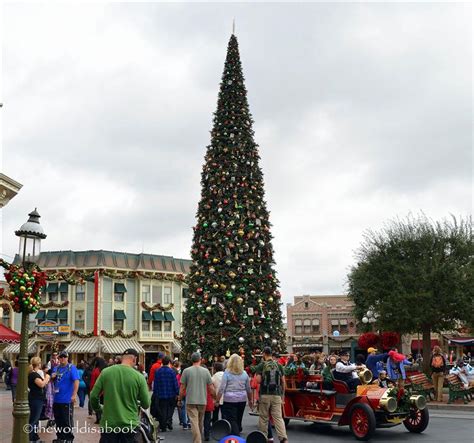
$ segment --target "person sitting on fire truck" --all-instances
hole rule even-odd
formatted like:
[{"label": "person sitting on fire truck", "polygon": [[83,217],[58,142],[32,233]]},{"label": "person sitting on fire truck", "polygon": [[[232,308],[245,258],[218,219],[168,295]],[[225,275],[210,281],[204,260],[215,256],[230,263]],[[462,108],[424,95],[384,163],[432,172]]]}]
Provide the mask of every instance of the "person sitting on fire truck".
[{"label": "person sitting on fire truck", "polygon": [[340,361],[337,362],[335,370],[333,372],[334,379],[337,380],[344,381],[348,386],[350,392],[355,392],[357,387],[357,386],[361,384],[357,371],[363,368],[363,366],[354,364],[349,362],[349,352],[345,351],[342,351],[339,353]]}]

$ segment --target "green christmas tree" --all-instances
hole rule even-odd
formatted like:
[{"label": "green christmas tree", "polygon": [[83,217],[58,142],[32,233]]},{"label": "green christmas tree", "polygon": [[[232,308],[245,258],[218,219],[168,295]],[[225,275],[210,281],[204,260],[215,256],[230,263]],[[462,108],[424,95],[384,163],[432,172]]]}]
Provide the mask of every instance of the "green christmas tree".
[{"label": "green christmas tree", "polygon": [[251,356],[268,345],[281,352],[285,347],[285,335],[282,322],[281,301],[274,265],[269,216],[264,198],[263,174],[259,166],[258,146],[254,140],[254,134],[236,37],[232,34],[229,43],[211,135],[211,143],[207,148],[201,181],[202,187],[191,253],[193,261],[189,277],[189,296],[183,321],[183,352],[188,355],[199,348],[206,359],[235,352],[245,355],[247,363],[251,360]]}]

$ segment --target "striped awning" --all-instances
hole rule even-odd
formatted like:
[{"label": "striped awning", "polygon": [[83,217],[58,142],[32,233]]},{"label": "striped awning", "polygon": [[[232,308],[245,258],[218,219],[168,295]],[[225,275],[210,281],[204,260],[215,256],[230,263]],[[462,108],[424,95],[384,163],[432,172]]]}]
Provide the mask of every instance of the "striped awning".
[{"label": "striped awning", "polygon": [[177,340],[173,340],[172,345],[172,352],[178,354],[176,353],[181,353],[182,349],[180,342]]},{"label": "striped awning", "polygon": [[64,349],[69,353],[94,353],[94,354],[99,352],[99,339],[96,337],[91,337],[89,338],[77,338],[73,339],[69,345]]},{"label": "striped awning", "polygon": [[[8,345],[3,351],[3,353],[10,354],[19,354],[20,352],[20,343],[15,343]],[[36,353],[37,346],[36,345],[36,341],[34,340],[29,340],[28,347],[28,354],[32,354]]]},{"label": "striped awning", "polygon": [[121,355],[126,349],[135,349],[139,353],[145,353],[144,349],[137,341],[132,339],[118,338],[102,338],[102,353]]}]

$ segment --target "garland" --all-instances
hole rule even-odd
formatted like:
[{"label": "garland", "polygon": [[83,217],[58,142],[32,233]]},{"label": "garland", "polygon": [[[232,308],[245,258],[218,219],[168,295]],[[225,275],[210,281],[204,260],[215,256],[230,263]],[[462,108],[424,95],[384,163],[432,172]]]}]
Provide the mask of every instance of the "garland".
[{"label": "garland", "polygon": [[171,274],[159,273],[147,274],[146,272],[134,271],[119,272],[115,271],[109,271],[102,269],[98,269],[95,271],[83,271],[79,270],[59,271],[46,271],[48,281],[64,281],[71,285],[83,284],[87,281],[94,281],[95,272],[97,271],[102,275],[114,279],[133,279],[137,278],[157,280],[160,281],[184,282],[186,277],[182,274]]},{"label": "garland", "polygon": [[72,330],[71,333],[73,335],[80,338],[90,338],[94,336],[94,333],[92,332],[86,333],[82,333],[76,330]]},{"label": "garland", "polygon": [[169,311],[173,309],[174,308],[174,304],[172,303],[165,307],[158,303],[152,306],[147,305],[146,302],[142,302],[141,305],[144,309],[150,312],[153,311],[157,310],[164,311]]},{"label": "garland", "polygon": [[65,307],[69,305],[69,301],[63,301],[65,302],[61,302],[55,303],[57,302],[51,302],[44,304],[41,305],[42,308],[49,308],[53,307],[57,308],[61,308]]},{"label": "garland", "polygon": [[102,336],[106,337],[107,338],[114,338],[118,336],[119,336],[122,338],[131,338],[137,335],[138,333],[137,329],[133,331],[129,334],[125,334],[122,330],[118,330],[114,333],[112,334],[108,333],[104,330],[101,330],[100,332]]},{"label": "garland", "polygon": [[29,264],[25,267],[7,263],[4,259],[0,259],[0,266],[6,269],[5,278],[10,288],[9,299],[12,304],[13,310],[18,313],[25,313],[30,314],[35,313],[39,310],[41,303],[41,295],[42,289],[46,284],[46,275],[36,264]]}]

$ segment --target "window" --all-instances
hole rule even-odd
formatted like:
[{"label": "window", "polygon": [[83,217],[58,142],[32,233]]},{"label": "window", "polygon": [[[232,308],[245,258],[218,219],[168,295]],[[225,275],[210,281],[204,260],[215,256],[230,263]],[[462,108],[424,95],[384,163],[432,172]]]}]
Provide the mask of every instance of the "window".
[{"label": "window", "polygon": [[[9,327],[10,317],[10,310],[4,309],[3,310],[3,315],[1,320],[2,324],[8,327]],[[33,322],[34,326],[33,325],[33,330],[35,329],[36,323],[37,322]],[[31,330],[31,327],[30,328]]]},{"label": "window", "polygon": [[164,324],[164,331],[166,332],[170,332],[172,329],[172,325],[171,321],[165,321]]},{"label": "window", "polygon": [[124,302],[124,293],[116,293],[118,292],[114,293],[114,301],[117,302]]},{"label": "window", "polygon": [[[35,320],[31,321],[29,321],[29,330],[31,331],[35,331],[36,329],[36,324],[37,324]],[[4,324],[8,326],[8,324],[5,324],[4,322]]]},{"label": "window", "polygon": [[142,321],[142,331],[150,331],[150,321]]},{"label": "window", "polygon": [[150,303],[150,285],[142,285],[141,289],[142,301],[148,303]]},{"label": "window", "polygon": [[60,300],[63,302],[68,300],[68,293],[66,292],[61,292],[60,295]]},{"label": "window", "polygon": [[311,320],[309,319],[305,319],[303,323],[304,327],[304,334],[311,334]]},{"label": "window", "polygon": [[159,303],[160,305],[162,302],[162,286],[157,286],[153,285],[152,288],[152,303],[157,304]]},{"label": "window", "polygon": [[341,334],[347,334],[348,332],[348,323],[346,319],[343,319],[339,320],[339,330]]},{"label": "window", "polygon": [[64,282],[61,282],[59,286],[60,300],[63,301],[63,302],[68,300],[68,283]]},{"label": "window", "polygon": [[302,324],[302,320],[298,319],[296,320],[295,321],[295,334],[302,334],[303,330]]},{"label": "window", "polygon": [[57,302],[58,300],[58,293],[56,292],[53,292],[49,293],[49,301],[52,302]]},{"label": "window", "polygon": [[114,329],[115,331],[119,330],[123,330],[124,322],[124,320],[114,320]]},{"label": "window", "polygon": [[85,328],[85,315],[84,310],[76,310],[75,313],[75,329],[78,330],[84,330]]},{"label": "window", "polygon": [[76,284],[76,301],[84,301],[85,299],[85,285],[78,284],[77,286]]},{"label": "window", "polygon": [[339,321],[336,319],[332,319],[330,323],[331,323],[331,332],[333,332],[337,330],[339,330]]},{"label": "window", "polygon": [[312,333],[315,334],[319,334],[320,332],[320,320],[318,319],[313,319],[312,324]]},{"label": "window", "polygon": [[160,321],[153,321],[152,324],[152,329],[154,332],[161,331],[162,329],[162,322]]},{"label": "window", "polygon": [[172,288],[168,286],[165,286],[163,289],[163,302],[164,304],[168,304],[172,303]]},{"label": "window", "polygon": [[304,303],[304,308],[307,309],[308,309],[309,305],[309,303],[307,302]]}]

